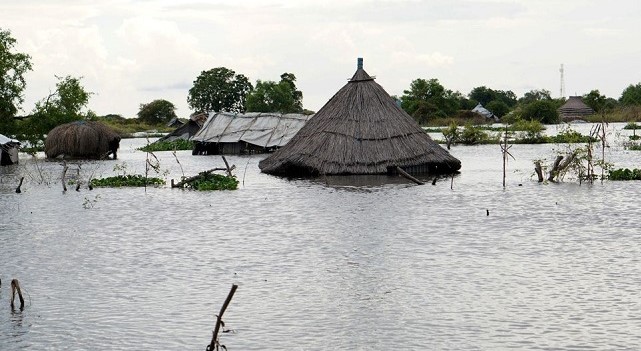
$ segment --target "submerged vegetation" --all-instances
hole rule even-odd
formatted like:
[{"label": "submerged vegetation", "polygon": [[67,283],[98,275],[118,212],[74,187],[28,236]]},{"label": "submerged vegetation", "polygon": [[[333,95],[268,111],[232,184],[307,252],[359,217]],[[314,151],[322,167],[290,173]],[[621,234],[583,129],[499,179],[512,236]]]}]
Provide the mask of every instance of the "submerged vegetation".
[{"label": "submerged vegetation", "polygon": [[237,190],[239,182],[235,176],[229,176],[217,174],[210,172],[205,171],[198,174],[199,175],[189,182],[185,182],[182,188],[185,188],[203,191],[222,190]]},{"label": "submerged vegetation", "polygon": [[165,181],[162,179],[154,177],[145,177],[144,175],[136,174],[131,175],[119,175],[110,177],[91,179],[91,185],[95,187],[135,187],[158,186],[164,185]]},{"label": "submerged vegetation", "polygon": [[608,174],[608,179],[614,181],[637,180],[641,180],[641,169],[637,169],[619,168],[621,169],[610,170]]},{"label": "submerged vegetation", "polygon": [[181,139],[177,139],[172,141],[157,141],[144,146],[137,149],[146,152],[168,151],[187,150],[192,150],[194,145],[192,141]]}]

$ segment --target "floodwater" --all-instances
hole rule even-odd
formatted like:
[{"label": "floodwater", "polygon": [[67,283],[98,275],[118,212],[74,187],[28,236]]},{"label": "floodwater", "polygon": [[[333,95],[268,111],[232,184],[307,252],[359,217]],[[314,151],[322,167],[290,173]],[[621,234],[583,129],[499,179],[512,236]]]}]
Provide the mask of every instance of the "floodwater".
[{"label": "floodwater", "polygon": [[[553,160],[558,145],[515,145],[509,150],[516,159],[508,162],[506,188],[502,188],[502,156],[498,145],[452,147],[451,153],[462,160],[461,175],[420,186],[391,177],[329,177],[315,180],[285,179],[260,173],[257,165],[262,156],[228,156],[241,183],[238,191],[198,192],[159,188],[73,190],[61,192],[61,164],[23,156],[20,166],[0,168],[0,349],[201,350],[210,342],[217,314],[233,283],[240,285],[224,316],[226,333],[221,334],[221,342],[230,350],[508,350],[641,350],[641,245],[639,225],[641,185],[639,181],[583,184],[567,179],[559,184],[538,184],[533,176],[533,159]],[[145,139],[123,140],[119,160],[73,164],[67,174],[82,180],[123,172],[144,173],[146,154],[135,150]],[[166,180],[224,165],[219,156],[191,156],[190,151],[156,153]],[[604,156],[617,167],[641,168],[641,153],[622,149],[620,125],[611,125],[610,144]],[[25,310],[10,309],[10,279],[18,278],[26,294]],[[21,195],[13,192],[20,176],[26,176]],[[590,125],[576,126],[576,130],[589,131]]]}]

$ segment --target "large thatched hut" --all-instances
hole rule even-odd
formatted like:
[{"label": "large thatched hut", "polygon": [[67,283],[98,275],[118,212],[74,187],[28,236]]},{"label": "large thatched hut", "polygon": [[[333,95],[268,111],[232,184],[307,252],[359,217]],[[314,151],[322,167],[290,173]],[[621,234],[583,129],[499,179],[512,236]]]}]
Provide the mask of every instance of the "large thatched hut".
[{"label": "large thatched hut", "polygon": [[49,132],[45,141],[45,153],[48,158],[55,158],[59,156],[66,158],[102,159],[112,155],[115,160],[117,156],[116,152],[119,147],[120,136],[106,125],[99,122],[89,121],[76,121],[69,123],[57,126]]},{"label": "large thatched hut", "polygon": [[266,173],[289,176],[348,174],[383,174],[393,172],[398,166],[407,172],[440,174],[457,172],[462,164],[446,150],[432,140],[413,118],[400,108],[390,95],[363,70],[361,58],[359,64],[357,70],[349,82],[334,95],[306,124],[292,139],[289,143],[259,163],[260,169]]},{"label": "large thatched hut", "polygon": [[583,118],[590,115],[594,114],[595,112],[592,108],[585,104],[580,96],[570,96],[568,99],[558,110],[560,116],[563,121],[570,121]]}]

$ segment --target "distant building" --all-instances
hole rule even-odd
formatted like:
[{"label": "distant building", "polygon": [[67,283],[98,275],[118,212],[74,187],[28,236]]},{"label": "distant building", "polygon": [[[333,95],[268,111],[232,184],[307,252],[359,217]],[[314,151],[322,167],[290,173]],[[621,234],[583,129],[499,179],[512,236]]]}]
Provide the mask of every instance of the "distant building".
[{"label": "distant building", "polygon": [[493,113],[482,106],[479,102],[476,107],[473,109],[471,111],[480,115],[488,119],[493,119],[491,120],[498,121],[498,117],[493,114]]},{"label": "distant building", "polygon": [[595,112],[593,109],[583,102],[581,96],[570,96],[566,102],[557,110],[562,121],[570,121],[580,119],[582,119],[587,116],[594,114]]}]

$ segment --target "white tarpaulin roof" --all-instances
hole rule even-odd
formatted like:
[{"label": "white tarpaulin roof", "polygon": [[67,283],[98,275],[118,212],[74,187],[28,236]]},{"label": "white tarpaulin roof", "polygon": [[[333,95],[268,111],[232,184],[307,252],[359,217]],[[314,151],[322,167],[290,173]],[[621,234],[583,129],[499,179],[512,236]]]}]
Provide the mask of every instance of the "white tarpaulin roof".
[{"label": "white tarpaulin roof", "polygon": [[485,108],[479,103],[478,103],[476,107],[473,109],[471,111],[481,115],[487,118],[493,118],[494,116],[494,114],[490,111]]},{"label": "white tarpaulin roof", "polygon": [[280,147],[286,144],[303,126],[313,115],[293,114],[267,113],[253,113],[239,114],[222,112],[220,113],[211,113],[201,129],[193,136],[192,140],[200,142],[225,143],[232,143],[242,141],[251,144],[267,148],[272,147]]},{"label": "white tarpaulin roof", "polygon": [[0,135],[0,145],[3,145],[11,142],[18,143],[20,142],[17,140],[11,139],[1,134]]}]

